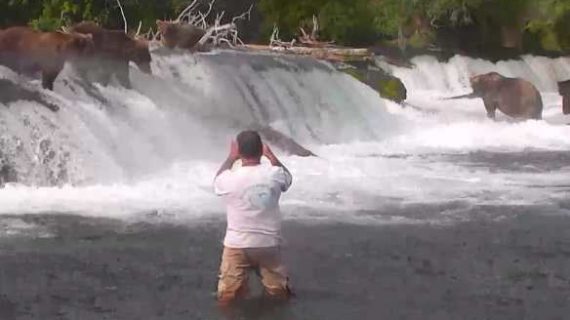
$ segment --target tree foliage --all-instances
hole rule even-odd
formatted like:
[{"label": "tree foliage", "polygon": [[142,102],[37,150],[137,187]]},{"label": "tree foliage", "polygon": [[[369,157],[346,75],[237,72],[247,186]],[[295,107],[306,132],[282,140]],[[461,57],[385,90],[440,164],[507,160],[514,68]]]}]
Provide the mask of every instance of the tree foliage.
[{"label": "tree foliage", "polygon": [[[109,28],[123,29],[124,25],[117,0],[34,0],[11,0],[3,6],[9,10],[0,16],[2,20],[6,19],[8,23],[1,23],[8,26],[11,21],[10,16],[16,15],[20,21],[25,20],[29,25],[42,30],[53,30],[70,23],[87,20],[98,22]],[[140,21],[146,29],[153,26],[156,19],[172,18],[180,10],[186,1],[178,0],[155,1],[151,0],[121,0],[129,26],[135,29]],[[26,17],[25,12],[30,12]]]},{"label": "tree foliage", "polygon": [[[415,43],[420,46],[442,45],[450,33],[455,35],[456,41],[479,46],[483,48],[507,45],[506,35],[520,41],[517,45],[520,50],[551,50],[570,51],[570,0],[216,0],[215,11],[230,10],[226,16],[239,14],[235,10],[244,10],[254,1],[257,21],[251,23],[258,31],[250,30],[250,41],[266,42],[274,24],[279,27],[282,40],[287,41],[299,34],[299,27],[311,30],[313,16],[318,17],[321,39],[348,45],[371,45],[381,41],[407,45]],[[123,21],[116,0],[1,0],[0,5],[0,26],[27,24],[42,30],[52,30],[69,23],[92,19],[110,28],[123,28]],[[173,18],[192,0],[121,0],[131,31],[141,22],[145,31],[154,26],[155,19]],[[204,6],[210,0],[201,0]]]}]

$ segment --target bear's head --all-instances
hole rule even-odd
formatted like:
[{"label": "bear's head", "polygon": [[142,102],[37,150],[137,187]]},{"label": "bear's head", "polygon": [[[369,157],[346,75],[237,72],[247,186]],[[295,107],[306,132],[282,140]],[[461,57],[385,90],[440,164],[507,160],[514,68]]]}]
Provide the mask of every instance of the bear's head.
[{"label": "bear's head", "polygon": [[152,72],[150,64],[151,62],[151,58],[148,41],[141,39],[134,39],[134,43],[133,48],[131,52],[131,59],[138,66],[140,70],[150,75]]},{"label": "bear's head", "polygon": [[93,36],[90,34],[84,34],[73,32],[69,33],[64,34],[67,38],[66,51],[67,56],[75,57],[92,54],[94,49]]},{"label": "bear's head", "polygon": [[505,77],[496,72],[491,72],[489,73],[475,76],[470,78],[470,83],[472,88],[475,93],[479,93],[484,94],[488,89],[496,88],[498,83]]},{"label": "bear's head", "polygon": [[157,20],[156,23],[159,31],[161,35],[161,40],[163,45],[171,49],[176,47],[178,41],[179,27],[177,23],[165,21]]}]

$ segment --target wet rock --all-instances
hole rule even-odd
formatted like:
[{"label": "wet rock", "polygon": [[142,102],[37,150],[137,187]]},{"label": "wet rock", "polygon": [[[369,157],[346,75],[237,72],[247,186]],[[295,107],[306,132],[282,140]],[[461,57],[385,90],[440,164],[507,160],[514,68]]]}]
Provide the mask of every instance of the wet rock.
[{"label": "wet rock", "polygon": [[290,137],[268,126],[264,126],[266,127],[256,128],[256,129],[265,141],[267,141],[270,145],[275,147],[281,150],[286,153],[303,157],[317,156],[313,152],[305,148],[298,143]]},{"label": "wet rock", "polygon": [[350,64],[337,67],[340,71],[347,73],[363,83],[364,83],[379,93],[381,97],[401,104],[401,103],[405,101],[407,97],[407,89],[401,80],[379,68],[369,62],[351,62]]},{"label": "wet rock", "polygon": [[398,78],[390,76],[392,78],[385,79],[381,79],[377,81],[377,90],[382,97],[398,103],[401,103],[406,100],[407,96],[407,91],[402,81]]},{"label": "wet rock", "polygon": [[6,104],[17,101],[32,101],[40,104],[55,112],[59,110],[58,106],[46,100],[44,96],[38,92],[24,88],[8,80],[4,79],[0,79],[0,103]]},{"label": "wet rock", "polygon": [[14,167],[8,164],[2,163],[0,160],[0,187],[4,186],[7,183],[16,182],[18,181],[17,176],[17,172]]}]

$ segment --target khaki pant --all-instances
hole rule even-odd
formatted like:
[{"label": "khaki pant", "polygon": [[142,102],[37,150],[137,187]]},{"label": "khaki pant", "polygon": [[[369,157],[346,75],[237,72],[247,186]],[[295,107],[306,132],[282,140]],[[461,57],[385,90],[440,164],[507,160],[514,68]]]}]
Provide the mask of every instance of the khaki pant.
[{"label": "khaki pant", "polygon": [[223,251],[218,284],[218,290],[217,295],[219,303],[227,303],[237,299],[244,298],[248,293],[248,274],[250,270],[254,270],[261,278],[264,289],[264,294],[270,298],[285,299],[289,298],[291,294],[287,273],[284,266],[281,261],[280,247],[238,249],[225,247]]}]

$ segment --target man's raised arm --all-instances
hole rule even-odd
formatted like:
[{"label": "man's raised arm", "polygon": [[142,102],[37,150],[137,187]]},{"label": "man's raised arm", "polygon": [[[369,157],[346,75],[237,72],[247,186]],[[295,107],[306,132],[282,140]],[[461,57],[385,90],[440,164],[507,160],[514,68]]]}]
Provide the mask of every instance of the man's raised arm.
[{"label": "man's raised arm", "polygon": [[287,176],[289,177],[285,179],[288,180],[284,189],[284,192],[291,185],[292,181],[292,175],[288,169],[285,166],[275,155],[268,145],[264,144],[263,147],[263,155],[267,157],[273,166],[277,166],[282,168]]},{"label": "man's raised arm", "polygon": [[230,152],[227,158],[216,173],[216,177],[217,177],[223,172],[227,170],[230,170],[233,165],[239,158],[239,154],[238,147],[236,141],[232,141],[230,149]]}]

